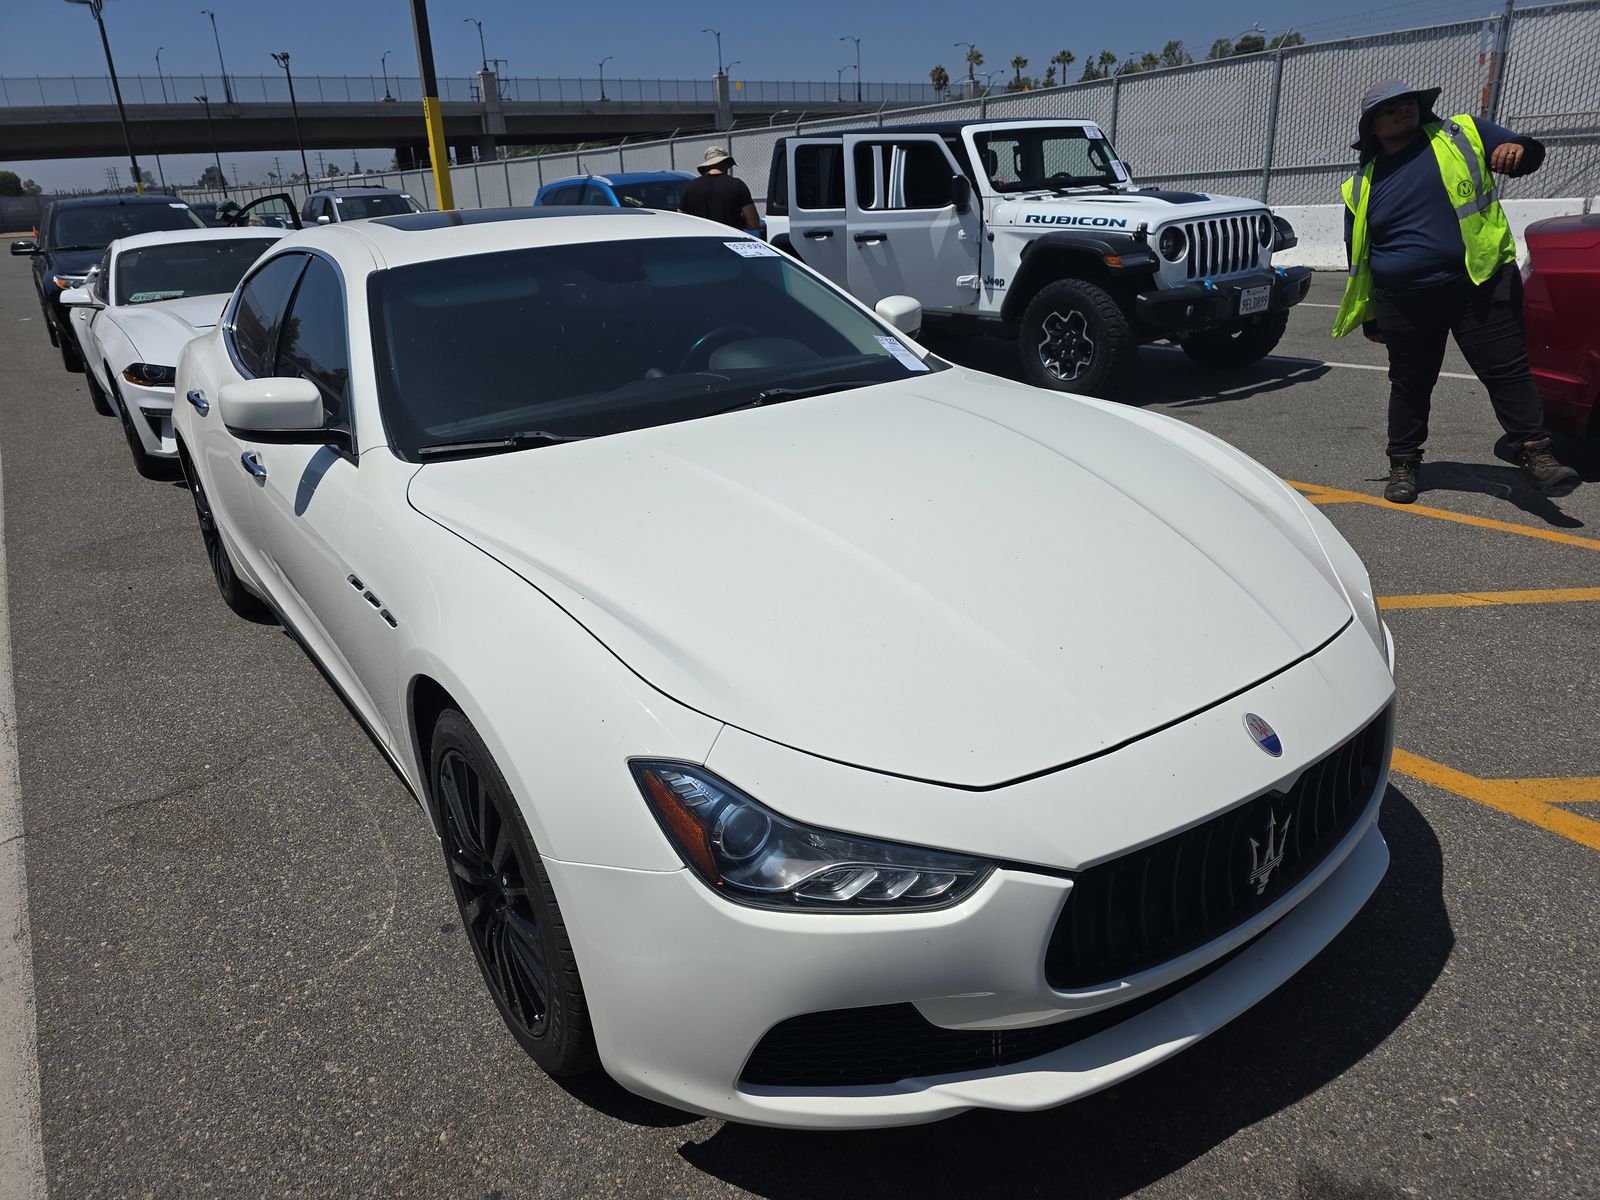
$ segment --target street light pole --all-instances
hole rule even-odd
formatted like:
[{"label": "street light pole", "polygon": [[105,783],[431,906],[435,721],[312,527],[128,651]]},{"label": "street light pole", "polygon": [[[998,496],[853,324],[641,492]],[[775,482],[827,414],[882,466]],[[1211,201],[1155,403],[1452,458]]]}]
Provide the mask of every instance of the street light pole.
[{"label": "street light pole", "polygon": [[843,71],[850,68],[849,64],[836,69],[836,100],[842,103],[842,75]]},{"label": "street light pole", "polygon": [[161,59],[161,54],[165,46],[158,48],[155,54],[155,60],[157,68],[158,77],[163,93],[163,102],[167,103],[167,95],[164,76],[162,72]]},{"label": "street light pole", "polygon": [[209,136],[212,144],[219,185],[225,196],[228,192],[227,181],[221,165],[220,156],[210,109],[208,96],[203,94],[193,97],[204,106]]},{"label": "street light pole", "polygon": [[464,22],[469,22],[475,24],[480,41],[480,51],[482,59],[482,69],[488,70],[488,62],[483,31],[483,23],[479,18],[468,18],[463,18]]},{"label": "street light pole", "polygon": [[303,170],[309,190],[310,173],[301,131],[296,100],[290,67],[290,56],[288,52],[273,52],[272,57],[285,71],[297,144],[302,161]]},{"label": "street light pole", "polygon": [[83,4],[89,8],[97,24],[111,81],[134,183],[137,194],[144,195],[141,171],[134,152],[125,109],[106,30],[102,18],[103,0],[69,0],[69,2]]},{"label": "street light pole", "polygon": [[600,93],[599,100],[603,102],[607,100],[604,83],[604,66],[606,62],[614,60],[614,56],[607,56],[598,63]]},{"label": "street light pole", "polygon": [[703,28],[701,32],[713,34],[716,44],[718,67],[717,74],[720,76],[726,73],[723,65],[721,45],[721,35],[720,31],[709,28]]},{"label": "street light pole", "polygon": [[386,61],[388,54],[392,53],[392,50],[385,50],[381,56],[381,63],[385,87],[385,101],[391,101],[392,97],[390,93],[388,75],[387,77]]},{"label": "street light pole", "polygon": [[850,35],[838,37],[839,41],[852,41],[855,45],[856,58],[855,67],[857,75],[857,103],[862,102],[862,81],[860,63],[860,49],[861,37]]},{"label": "street light pole", "polygon": [[234,102],[231,90],[231,86],[226,69],[216,23],[216,13],[212,10],[201,10],[203,15],[207,15],[211,21],[217,50],[219,58],[219,65],[222,75],[225,102],[230,104]]}]

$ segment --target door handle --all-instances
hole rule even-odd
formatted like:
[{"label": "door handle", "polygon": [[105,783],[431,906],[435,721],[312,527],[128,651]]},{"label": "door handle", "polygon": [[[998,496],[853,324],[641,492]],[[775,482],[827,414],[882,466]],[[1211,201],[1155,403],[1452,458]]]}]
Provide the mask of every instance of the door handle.
[{"label": "door handle", "polygon": [[205,416],[209,411],[210,405],[203,393],[196,389],[192,389],[187,392],[186,397],[188,401],[200,415]]},{"label": "door handle", "polygon": [[833,236],[833,231],[830,229],[812,229],[804,232],[802,237],[812,240],[823,240]]},{"label": "door handle", "polygon": [[858,244],[876,244],[888,240],[888,234],[880,231],[867,231],[855,234],[854,241]]},{"label": "door handle", "polygon": [[267,469],[260,461],[256,450],[242,452],[240,459],[243,469],[255,479],[265,479],[267,475]]}]

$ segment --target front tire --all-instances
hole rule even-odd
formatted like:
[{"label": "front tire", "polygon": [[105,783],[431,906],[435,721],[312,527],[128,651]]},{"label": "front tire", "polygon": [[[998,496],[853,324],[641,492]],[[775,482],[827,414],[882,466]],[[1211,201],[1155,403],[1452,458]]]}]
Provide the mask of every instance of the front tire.
[{"label": "front tire", "polygon": [[1128,362],[1135,345],[1131,324],[1119,304],[1105,289],[1082,279],[1067,279],[1046,284],[1025,308],[1019,333],[1019,348],[1024,377],[1032,385],[1059,391],[1104,396]]},{"label": "front tire", "polygon": [[125,399],[118,388],[114,393],[116,410],[133,459],[135,469],[141,477],[154,480],[169,480],[175,477],[174,465],[168,460],[151,455],[145,448],[133,424],[133,417]]},{"label": "front tire", "polygon": [[1287,328],[1289,314],[1287,309],[1271,313],[1251,324],[1200,331],[1184,339],[1180,344],[1185,353],[1195,362],[1208,368],[1222,370],[1241,368],[1253,364],[1271,353],[1280,342]]},{"label": "front tire", "polygon": [[[96,413],[105,416],[115,415],[115,410],[111,404],[105,392],[100,386],[92,371],[86,371],[86,382],[92,405]],[[108,368],[107,373],[109,379],[111,373]]]},{"label": "front tire", "polygon": [[270,618],[264,603],[246,588],[235,572],[194,466],[187,459],[180,446],[180,465],[195,505],[205,551],[216,583],[224,601],[234,613],[249,620],[261,622]]},{"label": "front tire", "polygon": [[550,880],[508,785],[478,733],[462,713],[447,708],[435,722],[430,751],[430,788],[440,819],[442,848],[451,884],[479,970],[504,1023],[528,1055],[552,1077],[575,1076],[592,1070],[599,1064],[588,1009],[578,969]]},{"label": "front tire", "polygon": [[63,326],[58,330],[59,348],[64,368],[70,373],[85,373],[85,363],[76,344],[76,338],[69,326]]}]

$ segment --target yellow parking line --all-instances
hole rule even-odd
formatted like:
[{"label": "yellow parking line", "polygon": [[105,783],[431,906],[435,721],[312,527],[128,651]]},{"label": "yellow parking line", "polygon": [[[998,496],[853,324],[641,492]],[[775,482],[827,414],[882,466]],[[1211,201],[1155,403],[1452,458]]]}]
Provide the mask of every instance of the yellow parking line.
[{"label": "yellow parking line", "polygon": [[1586,588],[1563,588],[1496,592],[1423,594],[1378,597],[1379,607],[1385,610],[1472,607],[1501,605],[1549,604],[1600,601],[1600,587]]},{"label": "yellow parking line", "polygon": [[1357,492],[1288,480],[1292,487],[1301,492],[1313,504],[1353,503],[1370,505],[1394,512],[1405,513],[1482,528],[1490,529],[1592,550],[1600,551],[1600,540],[1536,527],[1469,515],[1416,504],[1396,505],[1380,498]]},{"label": "yellow parking line", "polygon": [[1561,808],[1560,804],[1577,803],[1600,799],[1600,777],[1549,779],[1484,780],[1397,748],[1393,752],[1392,767],[1399,773],[1474,801],[1567,838],[1592,850],[1600,851],[1600,822]]}]

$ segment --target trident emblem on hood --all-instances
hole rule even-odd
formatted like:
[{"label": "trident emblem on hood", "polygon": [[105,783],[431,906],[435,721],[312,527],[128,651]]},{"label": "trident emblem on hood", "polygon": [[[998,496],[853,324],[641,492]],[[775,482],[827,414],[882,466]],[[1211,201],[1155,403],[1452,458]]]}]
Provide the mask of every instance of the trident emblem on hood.
[{"label": "trident emblem on hood", "polygon": [[1264,855],[1258,841],[1251,837],[1252,868],[1247,879],[1256,885],[1256,894],[1262,894],[1275,870],[1282,864],[1285,851],[1285,839],[1292,817],[1286,817],[1281,832],[1277,826],[1275,813],[1271,813]]}]

